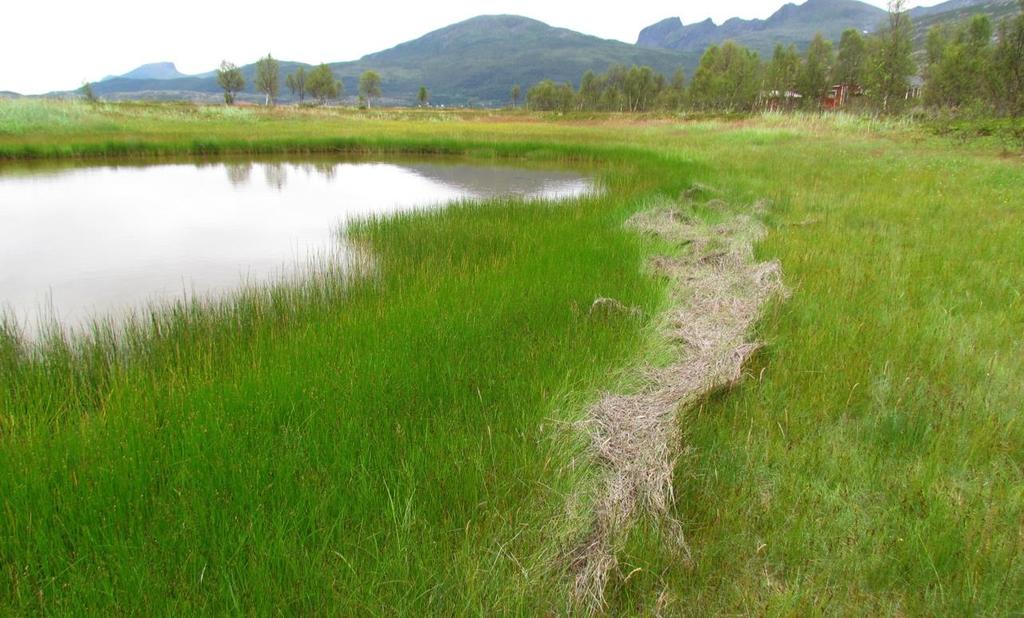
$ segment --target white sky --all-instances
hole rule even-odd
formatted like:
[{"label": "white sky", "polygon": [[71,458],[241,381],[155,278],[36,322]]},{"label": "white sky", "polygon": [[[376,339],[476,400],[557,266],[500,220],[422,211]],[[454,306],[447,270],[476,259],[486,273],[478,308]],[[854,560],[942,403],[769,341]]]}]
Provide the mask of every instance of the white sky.
[{"label": "white sky", "polygon": [[[0,12],[0,89],[32,94],[78,87],[84,81],[124,73],[142,64],[161,61],[175,62],[179,71],[189,74],[213,70],[224,57],[242,66],[271,51],[276,58],[314,63],[352,60],[420,36],[432,30],[481,14],[518,14],[588,34],[633,43],[642,28],[667,17],[680,16],[686,24],[710,17],[719,23],[731,17],[765,18],[779,8],[785,0],[720,0],[700,2],[649,0],[610,3],[546,0],[424,0],[400,3],[377,0],[266,2],[262,0],[182,0],[160,3],[120,0],[7,0]],[[938,0],[912,1],[908,4],[935,4]],[[866,0],[882,7],[885,0]]]}]

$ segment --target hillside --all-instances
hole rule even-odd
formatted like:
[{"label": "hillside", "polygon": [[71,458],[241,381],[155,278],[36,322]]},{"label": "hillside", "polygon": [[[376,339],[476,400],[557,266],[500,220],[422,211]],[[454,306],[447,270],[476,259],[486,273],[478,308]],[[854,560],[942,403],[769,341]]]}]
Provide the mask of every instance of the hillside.
[{"label": "hillside", "polygon": [[[565,29],[552,27],[539,21],[519,16],[502,15],[477,17],[444,28],[387,50],[368,55],[356,61],[330,63],[332,70],[343,82],[346,95],[350,100],[357,92],[359,75],[367,69],[381,73],[385,101],[394,104],[412,104],[420,86],[425,85],[430,92],[432,104],[496,106],[507,104],[512,84],[521,83],[524,92],[531,85],[545,78],[576,83],[586,70],[604,71],[613,64],[648,65],[668,75],[681,65],[693,69],[700,55],[669,50],[646,49],[616,41],[606,40]],[[207,74],[174,79],[134,78],[127,75],[94,84],[94,91],[100,96],[113,99],[124,98],[214,100],[221,96],[215,78]],[[248,87],[239,100],[260,100],[252,87],[255,64],[242,67]],[[282,62],[282,77],[299,66],[310,66],[295,62]],[[290,93],[283,89],[281,101],[291,101]]]},{"label": "hillside", "polygon": [[[818,32],[837,43],[843,31],[850,28],[866,32],[874,31],[885,22],[886,11],[857,0],[809,0],[802,5],[786,4],[766,20],[746,20],[733,18],[718,26],[710,19],[685,26],[678,17],[665,19],[642,30],[637,41],[637,46],[697,53],[712,45],[732,40],[756,50],[764,57],[770,55],[776,43],[795,44],[803,50]],[[915,31],[915,42],[921,47],[928,28],[938,23],[958,21],[976,14],[987,14],[995,21],[1017,12],[1017,0],[949,0],[933,6],[912,8],[909,12]]]},{"label": "hillside", "polygon": [[644,49],[616,41],[606,40],[561,28],[554,28],[536,20],[515,16],[478,16],[385,51],[369,55],[356,62],[331,65],[336,73],[344,78],[347,92],[353,92],[359,72],[370,68],[380,72],[388,92],[411,99],[420,85],[426,85],[431,92],[435,103],[463,103],[485,105],[500,105],[508,103],[511,85],[519,82],[525,88],[543,79],[577,83],[586,70],[604,71],[613,64],[648,65],[668,75],[681,65],[694,66],[699,56],[659,50]]},{"label": "hillside", "polygon": [[838,40],[843,30],[850,28],[866,31],[874,30],[885,17],[885,11],[857,0],[809,0],[802,5],[786,4],[765,20],[756,19],[750,20],[733,18],[718,26],[710,19],[694,24],[684,26],[679,18],[670,18],[642,30],[636,45],[647,48],[670,49],[687,52],[700,53],[710,45],[732,40],[758,51],[764,56],[769,55],[777,43],[787,44],[794,43],[799,47],[805,47],[818,31],[829,39]]},{"label": "hillside", "polygon": [[996,23],[1002,19],[1016,14],[1019,10],[1018,0],[950,0],[932,7],[912,9],[910,13],[915,32],[915,42],[919,47],[923,46],[927,30],[932,26],[940,23],[961,21],[977,14],[986,14]]}]

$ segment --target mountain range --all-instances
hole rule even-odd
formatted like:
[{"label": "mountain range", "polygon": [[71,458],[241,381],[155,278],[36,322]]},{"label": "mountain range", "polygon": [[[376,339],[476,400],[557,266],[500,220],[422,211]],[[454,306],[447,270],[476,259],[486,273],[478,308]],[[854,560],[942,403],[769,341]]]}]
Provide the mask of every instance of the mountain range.
[{"label": "mountain range", "polygon": [[702,51],[711,45],[731,40],[760,52],[763,57],[770,54],[777,43],[805,45],[819,32],[829,39],[837,41],[844,30],[851,28],[864,32],[873,31],[885,19],[886,11],[857,0],[808,0],[803,5],[786,4],[765,20],[756,19],[750,20],[733,18],[717,26],[711,19],[684,26],[678,17],[664,20],[641,31],[637,41],[638,47],[661,48],[695,52]]},{"label": "mountain range", "polygon": [[[359,74],[370,69],[380,72],[385,103],[406,104],[414,101],[420,85],[428,87],[432,104],[487,106],[499,106],[508,104],[512,85],[518,83],[525,89],[543,79],[576,82],[586,70],[604,71],[613,64],[646,65],[669,74],[681,66],[692,66],[700,56],[671,50],[649,49],[549,26],[539,21],[519,16],[500,15],[476,17],[429,33],[422,37],[353,61],[328,64],[336,77],[342,81],[347,97],[352,98],[357,92]],[[219,99],[221,91],[213,74],[172,78],[163,76],[174,66],[163,62],[159,65],[147,65],[130,73],[93,84],[93,91],[101,97],[209,100]],[[259,100],[252,86],[256,64],[241,67],[248,87],[239,100]],[[302,66],[308,69],[312,65],[291,61],[280,61],[283,76]],[[290,93],[284,91],[281,100],[291,101]],[[161,67],[158,74],[151,67]]]},{"label": "mountain range", "polygon": [[[479,16],[429,33],[416,39],[354,61],[329,63],[334,75],[343,82],[346,100],[354,100],[361,72],[371,69],[382,75],[383,103],[397,105],[412,104],[421,85],[428,87],[434,105],[502,106],[509,103],[512,84],[521,84],[523,92],[543,78],[576,84],[586,70],[603,71],[613,64],[647,65],[666,75],[681,67],[691,76],[706,47],[731,39],[769,56],[775,43],[792,44],[803,50],[818,31],[835,42],[847,27],[870,33],[885,22],[886,11],[857,0],[808,0],[800,5],[786,4],[765,20],[730,19],[720,25],[708,20],[685,26],[678,17],[666,19],[641,30],[635,46],[550,26],[530,18],[508,15]],[[123,75],[109,77],[92,85],[95,94],[107,99],[156,99],[213,102],[222,99],[214,72],[185,76],[170,61],[144,65]],[[926,27],[984,12],[998,19],[1017,11],[1017,0],[948,0],[938,5],[910,10],[920,44]],[[248,88],[238,96],[239,101],[262,101],[252,87],[256,64],[241,66]],[[299,67],[311,68],[307,63],[280,60],[282,78]],[[294,100],[284,88],[280,101]]]},{"label": "mountain range", "polygon": [[[800,5],[786,4],[768,18],[747,20],[734,18],[717,25],[710,19],[685,26],[678,17],[665,19],[642,30],[636,44],[641,47],[696,52],[702,51],[711,45],[731,40],[755,50],[765,57],[771,54],[776,44],[794,44],[801,50],[805,49],[817,32],[836,43],[845,29],[854,29],[866,33],[872,32],[885,23],[887,14],[885,10],[858,0],[808,0]],[[918,7],[908,11],[915,28],[915,40],[920,44],[928,27],[937,23],[962,19],[974,14],[983,13],[998,19],[1016,11],[1018,0],[948,0],[930,7]]]}]

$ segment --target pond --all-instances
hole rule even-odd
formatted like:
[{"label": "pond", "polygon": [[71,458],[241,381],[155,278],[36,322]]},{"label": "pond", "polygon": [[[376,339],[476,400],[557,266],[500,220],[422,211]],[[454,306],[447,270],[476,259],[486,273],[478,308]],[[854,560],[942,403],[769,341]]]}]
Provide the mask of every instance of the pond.
[{"label": "pond", "polygon": [[504,195],[551,199],[579,196],[591,190],[592,182],[580,173],[439,161],[373,162],[321,158],[304,160],[234,160],[98,166],[0,166],[0,305],[31,337],[43,324],[52,321],[72,328],[135,308],[181,298],[221,294],[241,286],[275,280],[316,257],[343,255],[345,221],[373,214],[438,207],[457,199],[480,199]]}]

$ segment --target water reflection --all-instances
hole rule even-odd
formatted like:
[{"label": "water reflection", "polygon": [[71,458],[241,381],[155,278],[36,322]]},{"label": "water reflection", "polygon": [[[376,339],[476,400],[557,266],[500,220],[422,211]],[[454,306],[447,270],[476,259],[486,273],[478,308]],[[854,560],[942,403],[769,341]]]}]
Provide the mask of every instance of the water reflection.
[{"label": "water reflection", "polygon": [[266,182],[268,187],[281,191],[284,187],[287,181],[287,169],[283,163],[268,163],[263,165]]},{"label": "water reflection", "polygon": [[204,296],[231,290],[244,281],[259,282],[288,275],[312,256],[345,255],[344,236],[338,232],[350,218],[440,205],[456,199],[509,195],[555,198],[577,195],[589,190],[590,182],[576,173],[436,163],[362,163],[325,159],[301,161],[234,161],[193,164],[126,165],[98,167],[0,167],[0,307],[6,307],[31,331],[36,327],[41,310],[48,306],[61,322],[69,326],[153,301],[179,298],[184,294]]},{"label": "water reflection", "polygon": [[231,164],[225,164],[225,168],[229,182],[236,187],[244,185],[249,182],[252,172],[253,165],[250,163],[235,163]]},{"label": "water reflection", "polygon": [[[408,163],[401,166],[405,171],[437,184],[457,189],[463,193],[462,197],[481,198],[498,195],[525,196],[557,196],[566,191],[573,192],[572,187],[580,180],[576,175],[556,172],[539,172],[535,170],[507,167],[458,164]],[[223,166],[229,182],[236,187],[247,185],[251,180],[254,167],[261,169],[267,187],[281,192],[288,183],[289,170],[302,173],[306,177],[316,176],[330,183],[338,177],[338,170],[353,163],[331,161],[294,163],[276,162],[254,163],[225,163]]]},{"label": "water reflection", "polygon": [[310,165],[314,171],[322,176],[329,181],[334,179],[336,175],[336,168],[337,164],[325,161],[323,162],[314,163]]}]

